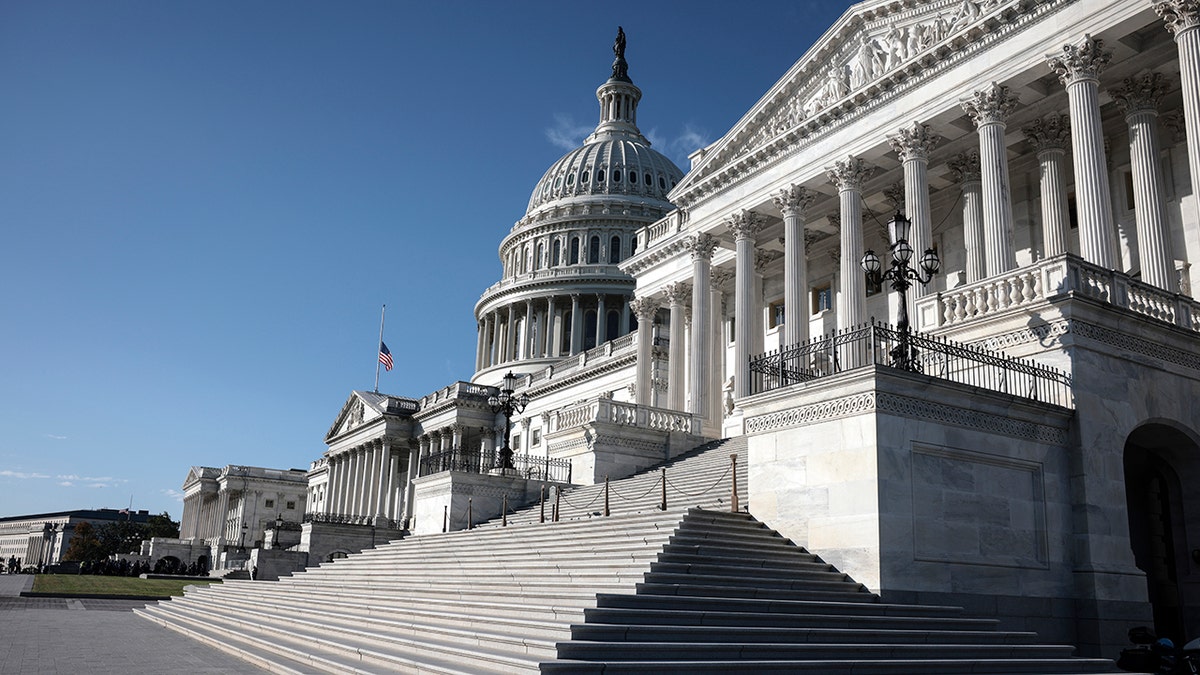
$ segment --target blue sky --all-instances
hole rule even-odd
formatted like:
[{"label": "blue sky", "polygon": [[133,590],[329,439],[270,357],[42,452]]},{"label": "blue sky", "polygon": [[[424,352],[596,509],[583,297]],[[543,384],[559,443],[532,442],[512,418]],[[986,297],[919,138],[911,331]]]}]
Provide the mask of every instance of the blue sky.
[{"label": "blue sky", "polygon": [[655,146],[686,170],[686,154],[721,137],[851,3],[757,0],[734,10],[731,2],[642,2],[10,2],[0,13],[0,297],[0,516],[72,509],[127,506],[180,515],[179,489],[190,465],[242,464],[303,469],[325,449],[321,439],[351,390],[372,388],[380,305],[388,304],[386,339],[397,365],[379,381],[381,391],[417,397],[472,374],[475,350],[474,302],[500,274],[497,244],[526,208],[530,191],[545,169],[593,128],[598,113],[593,91],[608,77],[617,25],[626,30],[631,79],[644,91],[638,119]]}]

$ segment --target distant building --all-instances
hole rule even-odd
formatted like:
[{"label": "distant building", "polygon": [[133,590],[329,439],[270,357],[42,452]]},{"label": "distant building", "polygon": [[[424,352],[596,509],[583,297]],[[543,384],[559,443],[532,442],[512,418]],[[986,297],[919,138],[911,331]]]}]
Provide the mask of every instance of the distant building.
[{"label": "distant building", "polygon": [[76,526],[83,521],[95,526],[115,522],[128,521],[136,523],[147,523],[151,514],[145,510],[133,511],[109,509],[94,510],[78,510],[15,516],[0,518],[0,557],[6,562],[11,556],[19,559],[22,566],[44,564],[49,565],[58,563],[68,547]]}]

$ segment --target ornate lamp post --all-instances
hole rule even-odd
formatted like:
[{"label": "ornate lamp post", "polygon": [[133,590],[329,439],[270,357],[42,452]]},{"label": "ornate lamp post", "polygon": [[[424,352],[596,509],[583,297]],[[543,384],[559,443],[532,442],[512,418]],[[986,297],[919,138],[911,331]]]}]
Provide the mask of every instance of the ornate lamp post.
[{"label": "ornate lamp post", "polygon": [[504,377],[503,386],[498,395],[489,396],[488,403],[494,414],[503,414],[505,418],[504,444],[500,452],[500,469],[513,469],[512,457],[514,453],[510,447],[511,419],[514,412],[519,414],[524,411],[530,400],[527,394],[522,394],[518,397],[513,396],[516,380],[516,376],[510,371]]},{"label": "ornate lamp post", "polygon": [[273,548],[281,548],[279,541],[279,539],[284,521],[280,512],[275,520],[275,528],[273,540]]},{"label": "ornate lamp post", "polygon": [[900,295],[898,318],[899,343],[891,352],[894,367],[907,370],[919,370],[920,366],[916,361],[916,350],[910,344],[911,334],[908,315],[906,293],[914,281],[927,285],[940,270],[940,259],[932,248],[926,250],[918,262],[920,271],[909,266],[914,252],[908,240],[912,222],[898,211],[888,225],[889,233],[892,243],[889,249],[891,253],[890,269],[881,271],[881,259],[871,250],[866,251],[860,264],[874,284],[890,280],[893,289]]}]

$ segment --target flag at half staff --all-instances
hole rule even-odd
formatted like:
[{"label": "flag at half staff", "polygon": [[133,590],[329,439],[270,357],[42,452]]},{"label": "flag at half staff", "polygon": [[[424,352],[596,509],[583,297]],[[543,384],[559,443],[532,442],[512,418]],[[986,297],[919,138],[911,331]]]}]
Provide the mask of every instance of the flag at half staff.
[{"label": "flag at half staff", "polygon": [[393,359],[385,343],[381,340],[378,361],[384,365],[387,372],[393,369]]}]

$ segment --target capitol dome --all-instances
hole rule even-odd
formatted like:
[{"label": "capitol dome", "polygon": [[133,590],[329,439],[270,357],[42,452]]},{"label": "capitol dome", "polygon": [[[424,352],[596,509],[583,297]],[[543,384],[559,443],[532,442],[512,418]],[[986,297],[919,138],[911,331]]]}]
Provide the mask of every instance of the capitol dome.
[{"label": "capitol dome", "polygon": [[625,36],[619,28],[611,77],[597,89],[600,122],[580,147],[565,154],[546,171],[533,190],[526,212],[500,244],[501,279],[483,292],[475,310],[479,333],[475,383],[496,384],[510,371],[518,375],[540,373],[561,360],[628,336],[637,326],[629,307],[636,281],[618,266],[637,251],[637,232],[675,208],[666,197],[684,175],[672,161],[654,149],[637,127],[637,108],[643,92],[631,82],[624,56]]}]

